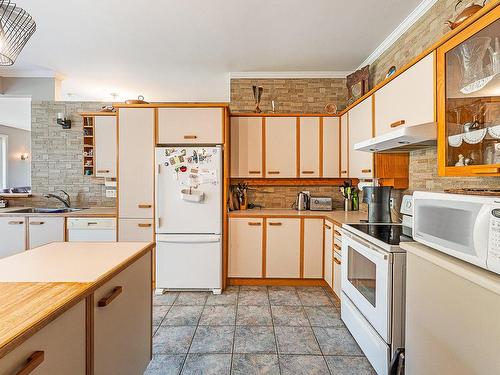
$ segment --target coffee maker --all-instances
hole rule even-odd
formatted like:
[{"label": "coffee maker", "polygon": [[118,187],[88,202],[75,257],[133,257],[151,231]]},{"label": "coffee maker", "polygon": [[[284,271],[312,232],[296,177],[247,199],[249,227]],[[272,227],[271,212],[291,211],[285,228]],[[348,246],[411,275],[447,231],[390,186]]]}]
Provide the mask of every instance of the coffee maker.
[{"label": "coffee maker", "polygon": [[368,204],[368,223],[392,223],[391,214],[390,202],[392,187],[388,186],[364,186],[363,189],[363,202]]}]

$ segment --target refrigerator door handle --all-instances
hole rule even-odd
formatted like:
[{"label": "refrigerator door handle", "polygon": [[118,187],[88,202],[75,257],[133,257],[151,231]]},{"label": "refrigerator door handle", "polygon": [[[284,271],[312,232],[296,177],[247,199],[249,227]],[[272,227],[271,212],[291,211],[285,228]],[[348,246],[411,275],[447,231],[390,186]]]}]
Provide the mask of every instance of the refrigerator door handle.
[{"label": "refrigerator door handle", "polygon": [[159,189],[160,183],[159,183],[161,171],[161,164],[157,164],[157,171],[155,181],[155,193],[156,197],[155,197],[156,223],[156,229],[158,230],[160,227],[161,223],[161,219],[159,215],[159,208],[160,206],[159,201],[160,193]]}]

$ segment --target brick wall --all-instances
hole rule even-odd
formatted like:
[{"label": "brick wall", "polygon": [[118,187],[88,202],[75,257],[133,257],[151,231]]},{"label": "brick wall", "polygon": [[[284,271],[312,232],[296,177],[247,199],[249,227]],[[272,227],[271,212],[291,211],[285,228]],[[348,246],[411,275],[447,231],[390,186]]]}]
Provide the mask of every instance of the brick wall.
[{"label": "brick wall", "polygon": [[[116,206],[116,198],[106,198],[103,180],[83,175],[83,122],[79,112],[85,112],[98,111],[102,106],[110,103],[86,102],[71,102],[33,101],[32,106],[32,134],[31,138],[32,168],[32,188],[35,196],[31,201],[23,203],[45,206],[56,206],[61,204],[53,199],[47,200],[39,195],[47,193],[53,193],[60,189],[67,191],[75,205],[84,207],[93,206]],[[65,113],[72,122],[72,129],[64,130],[56,122],[58,112]],[[19,201],[15,204],[23,204]]]},{"label": "brick wall", "polygon": [[347,98],[346,79],[231,79],[231,101],[230,108],[232,112],[246,112],[254,110],[254,101],[252,85],[262,86],[264,89],[261,104],[261,109],[265,112],[271,112],[271,100],[274,99],[277,103],[277,112],[324,113],[324,108],[327,103],[336,103],[339,109],[346,108]]}]

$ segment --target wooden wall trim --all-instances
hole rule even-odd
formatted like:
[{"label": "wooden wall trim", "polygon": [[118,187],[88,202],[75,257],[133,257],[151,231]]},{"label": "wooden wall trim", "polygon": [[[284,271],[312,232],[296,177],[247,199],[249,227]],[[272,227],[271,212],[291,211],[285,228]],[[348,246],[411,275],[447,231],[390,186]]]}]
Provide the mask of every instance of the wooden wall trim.
[{"label": "wooden wall trim", "polygon": [[[324,128],[324,124],[323,117],[319,117],[319,143],[318,147],[319,157],[319,177],[322,178],[323,176],[323,162],[324,164],[323,155],[323,148]],[[339,140],[339,144],[340,146],[340,142]]]},{"label": "wooden wall trim", "polygon": [[328,285],[325,280],[321,279],[304,279],[282,278],[229,278],[228,281],[229,285],[240,286],[298,286],[296,287],[314,286],[323,287]]},{"label": "wooden wall trim", "polygon": [[262,278],[266,278],[266,272],[267,252],[267,218],[263,217],[262,237]]},{"label": "wooden wall trim", "polygon": [[304,278],[304,252],[305,248],[304,237],[304,224],[305,226],[304,218],[300,218],[300,253],[299,257],[300,257],[299,261],[300,269],[299,274],[301,279]]},{"label": "wooden wall trim", "polygon": [[300,140],[301,136],[300,132],[300,128],[301,124],[300,121],[300,117],[297,117],[296,120],[296,177],[299,178],[300,176],[300,151],[301,153]]}]

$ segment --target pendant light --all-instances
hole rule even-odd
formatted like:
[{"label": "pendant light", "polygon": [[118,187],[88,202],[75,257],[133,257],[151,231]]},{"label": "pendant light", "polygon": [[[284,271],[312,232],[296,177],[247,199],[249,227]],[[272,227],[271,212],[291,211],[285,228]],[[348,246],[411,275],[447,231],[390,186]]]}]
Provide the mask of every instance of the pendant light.
[{"label": "pendant light", "polygon": [[7,0],[0,0],[0,66],[6,66],[13,65],[20,52],[36,29],[36,25],[33,19],[26,11]]}]

